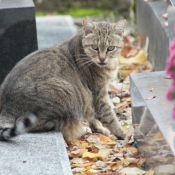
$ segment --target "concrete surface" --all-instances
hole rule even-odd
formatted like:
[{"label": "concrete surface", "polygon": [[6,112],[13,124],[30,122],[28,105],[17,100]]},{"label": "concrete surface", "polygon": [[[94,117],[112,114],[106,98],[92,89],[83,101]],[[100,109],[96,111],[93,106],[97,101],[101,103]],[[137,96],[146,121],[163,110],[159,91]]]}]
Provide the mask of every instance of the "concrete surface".
[{"label": "concrete surface", "polygon": [[77,29],[73,22],[73,20],[71,16],[49,16],[45,17],[36,17],[37,31],[38,45],[39,49],[41,49],[49,47],[53,45],[61,42],[69,38],[74,35],[77,31]]},{"label": "concrete surface", "polygon": [[56,132],[50,133],[30,134],[25,134],[18,137],[14,138],[9,142],[0,142],[0,175],[70,175],[72,174],[67,154],[64,141],[61,133]]},{"label": "concrete surface", "polygon": [[157,71],[163,71],[166,65],[166,60],[168,56],[169,36],[168,30],[168,26],[165,25],[165,22],[169,22],[162,17],[163,13],[167,13],[167,3],[162,1],[151,1],[137,0],[136,10],[137,20],[137,27],[138,33],[143,34],[145,34],[149,39],[148,57],[152,64],[156,72]]},{"label": "concrete surface", "polygon": [[[132,104],[133,118],[141,118],[139,119],[134,119],[133,122],[135,124],[140,120],[139,124],[142,121],[143,111],[146,111],[149,120],[150,117],[155,121],[167,142],[175,156],[175,120],[171,117],[171,112],[173,108],[173,104],[167,101],[165,97],[165,94],[167,89],[170,85],[171,84],[171,80],[170,79],[166,79],[165,76],[166,76],[164,71],[157,71],[159,72],[144,73],[132,74],[130,75],[131,87],[131,98]],[[140,103],[138,102],[136,97],[132,95],[134,95],[134,93],[135,93],[139,94],[139,99]],[[154,88],[154,90],[149,92],[148,88]],[[148,100],[147,99],[147,98],[155,96],[155,98]],[[147,126],[149,131],[150,127],[151,126]],[[140,112],[142,114],[141,116],[140,116]]]}]

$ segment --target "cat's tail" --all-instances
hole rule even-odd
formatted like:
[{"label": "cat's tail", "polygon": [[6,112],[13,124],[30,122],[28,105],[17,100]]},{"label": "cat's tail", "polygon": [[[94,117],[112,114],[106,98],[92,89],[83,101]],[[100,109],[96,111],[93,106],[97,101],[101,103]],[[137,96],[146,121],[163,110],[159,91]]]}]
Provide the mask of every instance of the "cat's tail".
[{"label": "cat's tail", "polygon": [[13,128],[6,128],[0,129],[0,140],[7,141],[5,140],[9,140],[9,139],[18,135],[23,134],[29,131],[30,128],[34,125],[35,125],[37,121],[37,117],[32,113],[30,113],[24,120],[17,122]]}]

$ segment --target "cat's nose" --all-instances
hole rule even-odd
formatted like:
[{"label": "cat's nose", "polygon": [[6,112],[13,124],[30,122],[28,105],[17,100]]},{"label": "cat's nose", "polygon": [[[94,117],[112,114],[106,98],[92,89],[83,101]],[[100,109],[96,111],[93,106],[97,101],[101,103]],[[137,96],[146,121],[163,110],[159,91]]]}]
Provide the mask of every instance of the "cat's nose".
[{"label": "cat's nose", "polygon": [[103,63],[106,59],[107,58],[99,58],[100,62]]}]

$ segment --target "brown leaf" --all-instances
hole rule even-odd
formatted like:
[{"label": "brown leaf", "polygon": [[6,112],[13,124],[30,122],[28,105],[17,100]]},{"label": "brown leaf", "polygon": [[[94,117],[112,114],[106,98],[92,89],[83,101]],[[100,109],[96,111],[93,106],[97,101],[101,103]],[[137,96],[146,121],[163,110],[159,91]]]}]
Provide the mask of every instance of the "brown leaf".
[{"label": "brown leaf", "polygon": [[115,105],[117,109],[121,112],[122,111],[128,106],[128,104],[125,100],[125,102],[122,102]]},{"label": "brown leaf", "polygon": [[89,166],[95,163],[93,162],[87,162],[89,163],[77,164],[72,164],[72,166],[77,167],[84,167]]},{"label": "brown leaf", "polygon": [[126,167],[128,168],[123,168],[120,172],[124,174],[131,175],[142,175],[146,173],[146,171],[144,171],[136,167]]},{"label": "brown leaf", "polygon": [[94,173],[87,171],[88,172],[84,172],[83,175],[94,175]]},{"label": "brown leaf", "polygon": [[126,56],[127,57],[132,57],[137,55],[139,51],[137,48],[134,48],[130,49]]},{"label": "brown leaf", "polygon": [[128,155],[126,156],[135,156],[138,152],[137,148],[136,148],[132,146],[126,146],[120,150],[120,152],[124,152],[123,153]]},{"label": "brown leaf", "polygon": [[98,175],[122,175],[120,173],[116,172],[108,172],[104,173],[98,173]]},{"label": "brown leaf", "polygon": [[103,144],[107,143],[113,140],[110,139],[110,138],[101,134],[96,133],[96,134],[93,135],[100,139],[100,142]]},{"label": "brown leaf", "polygon": [[154,91],[154,89],[155,88],[151,87],[147,89],[150,91]]},{"label": "brown leaf", "polygon": [[102,158],[102,156],[101,155],[97,153],[96,153],[87,152],[83,153],[82,157],[85,158]]},{"label": "brown leaf", "polygon": [[143,50],[139,50],[141,51],[134,57],[130,57],[132,58],[127,59],[121,56],[119,58],[119,63],[121,64],[130,65],[134,64],[139,65],[143,65],[147,60],[146,54]]},{"label": "brown leaf", "polygon": [[166,13],[162,15],[163,18],[167,20],[168,18],[168,13]]},{"label": "brown leaf", "polygon": [[109,150],[105,148],[104,149],[100,149],[98,153],[103,159],[109,156],[110,154],[110,150]]},{"label": "brown leaf", "polygon": [[156,96],[152,96],[150,97],[144,99],[146,100],[150,100],[156,98]]},{"label": "brown leaf", "polygon": [[144,175],[154,175],[155,174],[153,170],[151,169]]}]

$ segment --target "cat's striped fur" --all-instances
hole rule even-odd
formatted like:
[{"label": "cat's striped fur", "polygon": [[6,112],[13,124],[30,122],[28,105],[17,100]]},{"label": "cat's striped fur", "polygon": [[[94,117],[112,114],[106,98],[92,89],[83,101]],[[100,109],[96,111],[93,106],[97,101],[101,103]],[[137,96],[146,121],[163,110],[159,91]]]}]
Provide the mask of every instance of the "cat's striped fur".
[{"label": "cat's striped fur", "polygon": [[7,76],[1,86],[0,91],[0,140],[7,140],[12,137],[25,132],[35,132],[53,130],[61,131],[67,139],[72,140],[81,136],[85,132],[82,126],[82,121],[87,121],[92,129],[108,136],[111,132],[117,136],[123,138],[125,137],[125,133],[121,128],[115,115],[108,102],[108,85],[110,81],[116,77],[117,73],[118,61],[117,56],[120,52],[123,46],[123,39],[122,34],[126,25],[126,21],[122,20],[115,24],[111,24],[106,22],[93,22],[88,19],[83,19],[83,30],[77,33],[76,35],[62,43],[49,48],[32,53],[20,61]]}]

